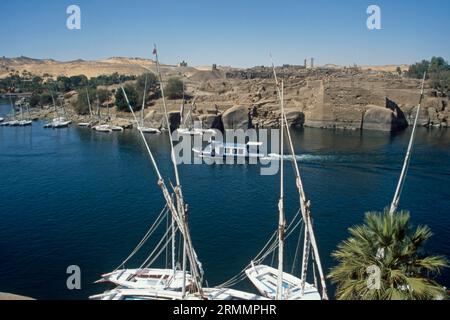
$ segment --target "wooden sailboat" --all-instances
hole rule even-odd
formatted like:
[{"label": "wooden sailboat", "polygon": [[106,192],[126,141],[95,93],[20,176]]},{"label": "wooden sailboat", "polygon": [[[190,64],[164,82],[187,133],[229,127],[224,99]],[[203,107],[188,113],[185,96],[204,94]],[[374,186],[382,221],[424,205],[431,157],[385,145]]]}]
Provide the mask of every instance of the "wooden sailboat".
[{"label": "wooden sailboat", "polygon": [[66,115],[64,107],[64,102],[62,102],[62,106],[61,104],[63,114],[62,116],[59,114],[58,107],[55,101],[53,94],[51,94],[52,99],[55,110],[55,118],[50,122],[44,125],[44,128],[53,128],[55,129],[64,128],[68,127],[71,122],[71,121],[66,119],[65,117]]},{"label": "wooden sailboat", "polygon": [[177,129],[177,134],[185,136],[201,136],[205,134],[215,134],[217,130],[211,129],[203,129],[201,125],[199,127],[195,127],[195,124],[193,120],[193,113],[196,105],[195,105],[197,97],[195,97],[190,105],[189,111],[186,116],[184,116],[185,106],[185,102],[184,83],[183,86],[183,95],[182,104],[180,108],[180,115],[181,123],[180,128]]},{"label": "wooden sailboat", "polygon": [[[138,130],[145,146],[158,179],[158,184],[162,191],[163,196],[166,202],[167,212],[171,218],[171,227],[166,232],[165,245],[172,244],[172,268],[147,270],[141,268],[135,269],[118,269],[113,272],[116,278],[120,278],[120,273],[127,274],[126,281],[121,281],[119,287],[99,295],[92,296],[91,299],[117,300],[206,300],[247,299],[251,300],[261,298],[253,294],[224,288],[203,288],[203,270],[192,243],[187,218],[187,205],[184,201],[175,155],[172,137],[169,132],[169,137],[171,148],[171,158],[175,176],[174,197],[172,197],[162,177],[153,155],[142,130]],[[182,242],[182,249],[181,269],[177,268],[175,260],[175,252],[174,239],[178,231]],[[164,115],[167,127],[169,127],[169,123],[164,94],[163,82],[159,66],[159,62],[155,45],[156,63],[160,81],[163,101]],[[137,122],[137,118],[130,104],[123,86],[122,91],[133,117]],[[139,275],[150,275],[159,281],[147,282],[143,279],[139,279]],[[147,239],[154,232],[153,225],[143,240]],[[128,283],[134,279],[140,280],[138,286]],[[170,240],[166,238],[170,234]],[[133,250],[132,255],[137,252]],[[141,248],[141,243],[137,248]]]},{"label": "wooden sailboat", "polygon": [[[321,262],[314,233],[310,213],[310,206],[305,195],[298,165],[295,159],[295,153],[287,121],[284,110],[284,92],[283,83],[279,85],[274,65],[273,67],[274,77],[276,82],[278,95],[280,100],[281,116],[280,126],[281,130],[280,139],[280,196],[278,206],[279,211],[278,232],[278,268],[276,269],[270,266],[264,265],[256,265],[252,264],[245,272],[248,277],[261,294],[271,299],[282,300],[313,300],[328,299],[324,274],[322,269]],[[296,177],[296,185],[299,193],[300,209],[304,225],[304,238],[301,277],[299,278],[291,274],[284,272],[284,246],[286,223],[284,211],[284,134],[285,128],[294,169]],[[312,284],[306,283],[309,255],[313,257],[319,273],[322,290],[320,295],[317,280]]]},{"label": "wooden sailboat", "polygon": [[16,118],[16,112],[15,107],[12,101],[11,96],[8,98],[10,99],[10,103],[12,110],[13,114],[12,116],[12,120],[6,121],[8,122],[3,122],[2,121],[1,126],[17,126],[19,125],[19,121]]},{"label": "wooden sailboat", "polygon": [[[23,100],[19,105],[21,117],[21,120],[19,120],[18,125],[21,126],[30,126],[32,125],[32,121],[28,119],[24,119]],[[26,106],[28,116],[29,118],[29,110],[28,106]]]}]

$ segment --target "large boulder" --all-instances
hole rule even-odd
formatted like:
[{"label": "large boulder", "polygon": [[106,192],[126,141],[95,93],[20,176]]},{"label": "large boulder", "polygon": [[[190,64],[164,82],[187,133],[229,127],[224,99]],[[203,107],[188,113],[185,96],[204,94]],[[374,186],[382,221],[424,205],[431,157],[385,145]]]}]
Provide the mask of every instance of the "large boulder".
[{"label": "large boulder", "polygon": [[225,130],[230,129],[242,129],[246,130],[252,127],[252,124],[248,108],[243,106],[235,106],[223,112],[222,119],[223,125]]},{"label": "large boulder", "polygon": [[[419,112],[418,122],[418,126],[425,126],[425,127],[429,126],[430,122],[430,116],[427,109],[423,107],[422,106]],[[408,117],[408,122],[411,127],[414,123],[417,112],[417,105],[410,110]]]},{"label": "large boulder", "polygon": [[369,105],[365,114],[364,115],[362,128],[366,130],[388,131],[389,132],[393,131],[397,131],[405,129],[408,125],[404,116],[403,113],[397,113],[396,111],[386,107],[382,107],[373,105]]}]

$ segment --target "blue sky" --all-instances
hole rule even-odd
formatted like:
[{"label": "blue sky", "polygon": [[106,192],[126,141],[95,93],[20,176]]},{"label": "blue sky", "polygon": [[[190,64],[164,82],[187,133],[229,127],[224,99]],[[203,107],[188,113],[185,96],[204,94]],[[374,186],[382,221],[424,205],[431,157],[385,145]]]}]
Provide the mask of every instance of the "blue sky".
[{"label": "blue sky", "polygon": [[[182,1],[166,0],[129,0],[125,1],[111,0],[0,0],[0,31],[1,43],[0,56],[28,56],[38,58],[53,58],[59,60],[90,59],[102,59],[112,56],[151,57],[153,42],[158,44],[161,62],[166,63],[176,63],[184,59],[191,65],[208,65],[215,63],[222,65],[245,66],[266,65],[270,64],[269,53],[273,55],[276,63],[302,64],[305,57],[315,57],[317,64],[335,63],[345,65],[356,63],[362,65],[372,65],[410,63],[436,55],[450,59],[449,23],[450,1],[442,0],[371,0],[310,0],[280,1],[252,0],[186,0]],[[73,3],[81,7],[82,30],[67,30],[66,25],[66,8]],[[382,30],[369,31],[366,26],[367,15],[366,10],[371,3],[381,7]]]}]

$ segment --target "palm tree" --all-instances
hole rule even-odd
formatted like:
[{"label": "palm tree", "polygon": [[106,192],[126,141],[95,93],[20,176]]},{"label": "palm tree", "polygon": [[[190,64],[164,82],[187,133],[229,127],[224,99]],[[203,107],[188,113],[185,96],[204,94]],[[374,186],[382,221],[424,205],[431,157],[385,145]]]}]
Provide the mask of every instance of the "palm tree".
[{"label": "palm tree", "polygon": [[420,226],[413,230],[410,225],[410,213],[405,211],[390,215],[387,209],[382,213],[370,212],[365,215],[365,224],[353,227],[349,229],[351,237],[339,244],[338,249],[331,254],[340,263],[332,269],[328,277],[337,285],[336,298],[340,300],[403,300],[442,299],[446,298],[445,289],[432,279],[444,268],[448,266],[447,261],[443,256],[432,256],[426,255],[423,249],[424,244],[433,235],[427,226]]}]

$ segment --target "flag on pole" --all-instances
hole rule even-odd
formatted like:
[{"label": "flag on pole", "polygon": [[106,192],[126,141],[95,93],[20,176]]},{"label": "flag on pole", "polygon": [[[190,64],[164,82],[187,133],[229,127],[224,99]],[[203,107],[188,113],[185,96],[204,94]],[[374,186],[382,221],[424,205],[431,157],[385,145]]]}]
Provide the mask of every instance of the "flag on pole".
[{"label": "flag on pole", "polygon": [[156,55],[157,54],[157,50],[155,46],[153,50],[153,55]]}]

